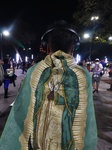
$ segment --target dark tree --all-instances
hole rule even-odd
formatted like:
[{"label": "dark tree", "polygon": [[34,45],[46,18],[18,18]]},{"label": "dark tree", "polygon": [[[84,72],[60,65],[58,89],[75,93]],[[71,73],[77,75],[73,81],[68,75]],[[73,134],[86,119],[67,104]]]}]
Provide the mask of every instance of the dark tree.
[{"label": "dark tree", "polygon": [[[89,29],[94,31],[94,36],[98,36],[100,41],[102,42],[106,42],[109,36],[112,35],[112,30],[111,26],[112,18],[112,0],[78,0],[78,4],[79,4],[76,11],[74,12],[73,17],[75,23],[78,31],[80,31],[80,33],[81,35],[83,31]],[[99,18],[96,22],[95,20],[93,21],[90,20],[92,16],[96,16],[94,15],[99,16]]]}]

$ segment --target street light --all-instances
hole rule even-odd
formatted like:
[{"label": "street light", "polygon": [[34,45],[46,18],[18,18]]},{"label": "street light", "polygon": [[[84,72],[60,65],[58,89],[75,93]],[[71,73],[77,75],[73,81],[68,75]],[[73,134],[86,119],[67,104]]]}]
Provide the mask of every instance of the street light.
[{"label": "street light", "polygon": [[94,15],[94,16],[91,17],[91,21],[93,22],[92,32],[91,39],[90,44],[91,42],[90,49],[90,54],[89,58],[90,56],[90,60],[91,62],[92,49],[92,41],[94,37],[96,41],[97,40],[98,40],[99,37],[97,35],[95,38],[95,33],[96,25],[96,21],[99,20],[99,16]]},{"label": "street light", "polygon": [[91,21],[95,21],[99,19],[99,16],[92,16],[91,19]]},{"label": "street light", "polygon": [[85,40],[86,39],[90,38],[90,34],[89,33],[85,33],[83,36]]},{"label": "street light", "polygon": [[1,32],[0,36],[1,34],[1,60],[3,60],[3,55],[2,46],[3,38],[3,34],[5,36],[9,36],[10,33],[6,30],[2,31],[4,32]]},{"label": "street light", "polygon": [[96,22],[97,21],[99,20],[99,16],[92,16],[90,20],[93,22],[93,29],[91,30],[94,30]]},{"label": "street light", "polygon": [[112,36],[111,36],[107,39],[110,41],[112,41]]}]

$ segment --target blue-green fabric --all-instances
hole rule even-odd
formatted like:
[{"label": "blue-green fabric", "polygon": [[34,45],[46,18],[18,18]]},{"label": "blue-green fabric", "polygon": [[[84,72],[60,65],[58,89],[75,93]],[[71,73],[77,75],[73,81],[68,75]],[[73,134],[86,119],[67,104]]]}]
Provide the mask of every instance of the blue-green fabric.
[{"label": "blue-green fabric", "polygon": [[[68,107],[68,108],[65,106],[63,113],[62,122],[62,149],[65,150],[70,150],[74,149],[74,141],[72,137],[72,126],[75,114],[75,111],[78,105],[79,99],[78,94],[79,96],[78,83],[78,82],[76,74],[70,69],[69,68],[66,64],[66,63],[62,65],[65,65],[65,74],[63,75],[61,84],[64,86],[64,89],[66,100],[63,97],[58,94],[56,94],[56,105],[62,105],[67,105]],[[43,92],[44,84],[48,79],[50,75],[50,68],[48,68],[42,73],[38,86],[37,85],[36,96],[37,98],[36,103],[37,101],[35,108],[35,115],[41,105],[42,94]],[[35,129],[36,131],[36,124],[37,120],[36,119],[38,117],[35,117]],[[35,137],[34,139],[34,143],[36,143],[35,141]],[[65,104],[65,100],[66,102],[66,104]],[[67,110],[69,109],[69,111]]]},{"label": "blue-green fabric", "polygon": [[[2,135],[0,141],[0,150],[20,150],[21,146],[19,141],[19,137],[23,131],[24,125],[24,121],[26,117],[30,103],[30,96],[31,90],[30,83],[30,79],[32,72],[38,64],[35,65],[29,69],[23,82],[21,86],[17,96],[15,100],[15,102],[12,108],[6,124]],[[74,142],[72,136],[72,131],[71,131],[76,109],[78,105],[79,101],[79,96],[78,98],[79,93],[78,88],[78,82],[76,74],[67,66],[65,61],[65,67],[66,73],[64,74],[62,83],[64,86],[64,91],[66,96],[66,100],[68,108],[65,106],[63,113],[62,124],[62,148],[63,150],[74,150]],[[85,68],[84,67],[85,76],[86,74],[87,86],[87,92],[88,96],[87,111],[86,109],[87,115],[86,128],[85,132],[84,145],[84,149],[82,150],[96,150],[97,140],[97,132],[96,121],[94,111],[94,107],[92,93],[92,86],[91,77],[87,69]],[[43,97],[42,92],[43,92],[44,84],[48,79],[50,74],[50,66],[43,71],[36,90],[35,97],[36,95],[35,111],[35,115],[41,105],[41,101]],[[57,105],[61,105],[65,104],[65,99],[58,94],[56,96],[56,103]],[[34,116],[34,131],[35,133],[36,128],[36,121],[37,116]],[[36,150],[36,148],[35,142],[36,144],[35,138],[34,140],[34,150]],[[34,133],[34,138],[36,137]],[[70,145],[69,149],[68,148]]]},{"label": "blue-green fabric", "polygon": [[19,90],[19,92],[15,100],[15,102],[12,108],[6,123],[4,130],[0,139],[0,150],[21,150],[21,146],[19,141],[19,137],[21,134],[23,130],[24,122],[24,121],[26,117],[30,100],[30,94],[31,90],[30,85],[30,76],[32,72],[35,67],[34,65],[29,71],[28,69],[28,72]]},{"label": "blue-green fabric", "polygon": [[92,78],[90,74],[86,68],[84,66],[84,71],[86,75],[87,87],[87,92],[88,96],[87,100],[88,100],[86,112],[87,114],[86,126],[85,133],[84,146],[83,150],[96,150],[97,148],[97,129],[96,120],[94,106],[92,92]]}]

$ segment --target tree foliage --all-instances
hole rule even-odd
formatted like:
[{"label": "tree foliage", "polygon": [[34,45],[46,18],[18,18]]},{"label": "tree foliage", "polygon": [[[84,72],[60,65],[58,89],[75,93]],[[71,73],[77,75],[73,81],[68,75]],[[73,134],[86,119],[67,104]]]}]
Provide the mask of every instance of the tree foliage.
[{"label": "tree foliage", "polygon": [[[108,38],[108,37],[112,35],[112,29],[111,25],[112,19],[112,0],[77,0],[78,2],[78,6],[76,10],[73,15],[74,25],[75,23],[77,31],[81,34],[79,35],[83,34],[81,33],[87,30],[91,30],[93,32],[94,36],[98,36],[100,42],[106,42]],[[99,19],[95,21],[91,21],[91,17],[97,15],[95,16],[99,16]]]}]

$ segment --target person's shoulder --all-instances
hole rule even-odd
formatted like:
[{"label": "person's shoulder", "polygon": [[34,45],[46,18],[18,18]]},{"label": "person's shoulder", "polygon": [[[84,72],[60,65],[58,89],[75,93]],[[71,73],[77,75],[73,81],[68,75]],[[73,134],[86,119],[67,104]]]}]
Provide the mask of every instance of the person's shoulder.
[{"label": "person's shoulder", "polygon": [[28,69],[26,73],[25,79],[26,81],[30,81],[32,74],[37,64],[34,65],[29,68]]},{"label": "person's shoulder", "polygon": [[84,73],[85,71],[89,72],[86,66],[75,65],[76,70],[81,72]]}]

